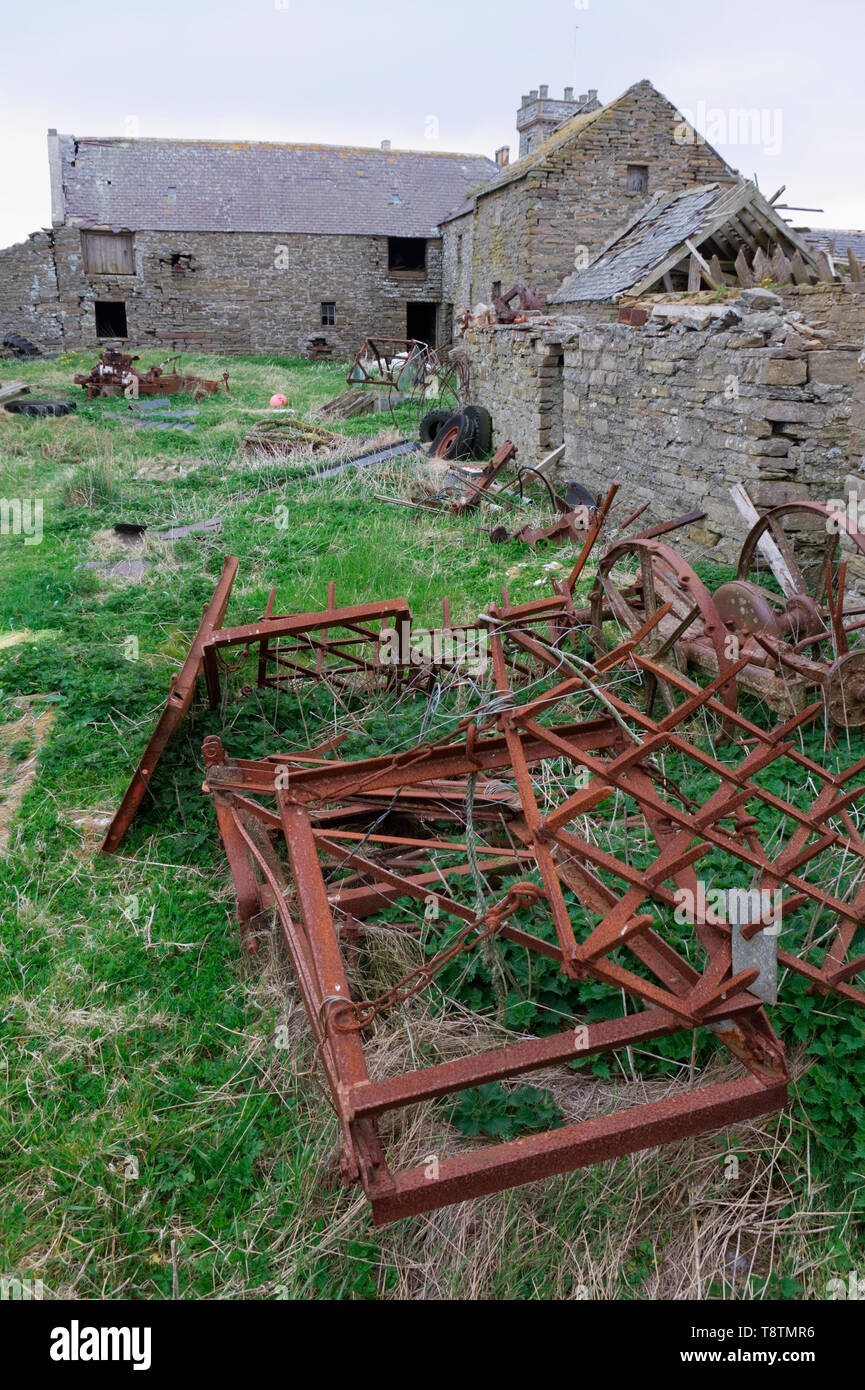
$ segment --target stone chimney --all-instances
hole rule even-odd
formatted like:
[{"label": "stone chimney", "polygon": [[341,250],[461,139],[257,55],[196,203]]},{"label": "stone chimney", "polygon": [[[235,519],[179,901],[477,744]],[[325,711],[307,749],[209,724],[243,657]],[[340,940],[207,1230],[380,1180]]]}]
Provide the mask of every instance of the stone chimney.
[{"label": "stone chimney", "polygon": [[65,195],[63,186],[62,165],[59,136],[56,128],[49,128],[47,135],[48,155],[51,197],[51,220],[54,227],[64,225],[66,216]]},{"label": "stone chimney", "polygon": [[503,146],[495,151],[495,160],[496,164],[503,168],[509,166],[510,160],[510,146]]},{"label": "stone chimney", "polygon": [[390,139],[386,139],[381,141],[381,151],[390,151],[392,147]]}]

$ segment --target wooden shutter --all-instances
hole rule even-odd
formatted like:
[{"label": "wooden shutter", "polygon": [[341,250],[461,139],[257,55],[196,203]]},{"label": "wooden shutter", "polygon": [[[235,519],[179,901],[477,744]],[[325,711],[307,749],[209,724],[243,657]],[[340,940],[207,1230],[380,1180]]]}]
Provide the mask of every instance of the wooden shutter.
[{"label": "wooden shutter", "polygon": [[85,273],[97,275],[131,275],[135,274],[134,251],[134,235],[130,232],[112,233],[85,231],[82,235]]}]

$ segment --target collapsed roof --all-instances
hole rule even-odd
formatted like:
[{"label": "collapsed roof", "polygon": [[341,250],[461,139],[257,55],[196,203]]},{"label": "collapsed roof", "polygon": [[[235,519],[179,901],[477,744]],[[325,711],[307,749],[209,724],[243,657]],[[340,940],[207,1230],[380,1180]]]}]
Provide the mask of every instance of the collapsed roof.
[{"label": "collapsed roof", "polygon": [[716,290],[725,284],[751,286],[768,278],[782,283],[792,280],[804,283],[825,277],[811,248],[787,224],[751,182],[741,181],[733,185],[714,183],[670,194],[658,193],[616,237],[606,245],[589,266],[570,275],[549,301],[557,304],[612,300],[622,295],[634,296],[653,290],[699,290],[704,284]]}]

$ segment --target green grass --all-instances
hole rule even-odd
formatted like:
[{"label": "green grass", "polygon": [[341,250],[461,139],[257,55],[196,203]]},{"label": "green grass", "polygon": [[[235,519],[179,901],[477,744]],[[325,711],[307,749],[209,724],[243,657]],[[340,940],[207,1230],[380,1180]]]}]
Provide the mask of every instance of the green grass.
[{"label": "green grass", "polygon": [[[691,1202],[706,1218],[728,1194],[718,1178],[726,1140],[712,1135],[699,1151],[682,1145],[683,1176],[671,1175],[664,1151],[609,1165],[446,1213],[375,1231],[363,1198],[344,1192],[334,1176],[337,1127],[311,1076],[316,1059],[279,950],[250,965],[239,950],[228,878],[209,802],[201,793],[200,742],[218,731],[230,752],[247,757],[313,740],[346,714],[322,687],[295,701],[259,692],[212,713],[199,703],[161,762],[151,797],[117,858],[102,861],[92,850],[146,740],[227,554],[242,561],[226,622],[250,622],[277,586],[277,612],[323,607],[331,579],[342,603],[405,596],[419,621],[434,624],[449,593],[454,622],[473,619],[506,583],[515,602],[549,592],[547,567],[563,554],[492,545],[475,522],[379,502],[378,490],[400,491],[400,469],[327,483],[300,481],[291,462],[255,464],[238,449],[243,435],[279,389],[303,419],[345,386],[345,366],[262,359],[189,358],[183,364],[203,376],[231,375],[231,394],[205,399],[194,433],[133,431],[109,400],[56,420],[0,419],[0,495],[44,498],[43,544],[0,536],[0,733],[20,716],[19,696],[42,695],[57,717],[0,862],[1,1272],[40,1276],[51,1292],[86,1297],[521,1297],[650,1296],[656,1280],[669,1288],[691,1237]],[[734,1292],[769,1297],[821,1288],[825,1273],[863,1265],[860,1220],[865,1133],[860,1084],[865,1045],[861,1015],[793,989],[773,1018],[791,1045],[809,1049],[811,1064],[790,1115],[742,1138],[759,1181],[751,1226],[771,1220],[772,1255]],[[109,532],[118,518],[156,525],[220,515],[223,531],[146,551],[153,566],[140,584],[113,581],[82,563],[119,554]],[[383,698],[352,712],[351,757],[409,742],[427,717],[421,699],[394,714]],[[455,1120],[471,1133],[508,1133],[515,1118],[558,1114],[547,1093],[524,1090],[497,1108],[494,1092],[466,1098]],[[93,356],[67,354],[63,359],[14,365],[36,393],[61,394]],[[481,966],[459,986],[465,1005],[489,1013],[494,991]],[[394,422],[386,416],[351,421],[339,430],[363,448],[371,436],[394,437]],[[658,1043],[645,1073],[655,1085],[682,1057]],[[32,749],[26,733],[6,749],[10,776]],[[541,998],[569,1006],[562,978],[550,971]],[[607,1017],[602,989],[580,996],[591,1017]],[[289,1018],[292,1047],[275,1045],[276,1029]],[[512,1022],[537,1027],[514,999]],[[129,636],[138,640],[138,661],[124,657]],[[396,432],[412,428],[403,406]]]}]

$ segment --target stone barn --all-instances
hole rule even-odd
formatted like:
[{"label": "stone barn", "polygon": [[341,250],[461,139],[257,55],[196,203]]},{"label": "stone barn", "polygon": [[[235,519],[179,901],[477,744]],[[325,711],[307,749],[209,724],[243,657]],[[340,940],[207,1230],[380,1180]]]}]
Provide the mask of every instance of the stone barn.
[{"label": "stone barn", "polygon": [[495,174],[497,165],[482,156],[378,149],[297,144],[77,137],[50,131],[48,140],[53,226],[0,253],[0,337],[12,331],[32,338],[40,347],[116,345],[238,353],[350,357],[366,335],[419,338],[434,344],[441,335],[442,244],[439,223],[471,190]]},{"label": "stone barn", "polygon": [[507,149],[497,152],[498,171],[445,220],[444,298],[455,310],[490,300],[517,281],[526,284],[542,297],[553,294],[572,271],[583,268],[650,198],[661,190],[668,192],[708,183],[737,183],[737,173],[685,122],[677,109],[646,79],[605,105],[597,105],[595,91],[575,103],[550,101],[545,87],[525,97],[517,117],[522,157],[511,165]]}]

